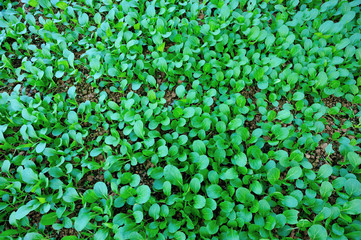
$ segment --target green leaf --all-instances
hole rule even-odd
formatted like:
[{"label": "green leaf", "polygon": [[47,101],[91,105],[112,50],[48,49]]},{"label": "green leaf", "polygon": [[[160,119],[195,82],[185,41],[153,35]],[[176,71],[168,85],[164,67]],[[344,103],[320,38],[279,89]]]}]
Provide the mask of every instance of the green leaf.
[{"label": "green leaf", "polygon": [[236,169],[234,168],[229,168],[231,169],[227,169],[227,171],[221,174],[221,178],[222,180],[226,180],[235,179],[239,177],[239,175]]},{"label": "green leaf", "polygon": [[317,30],[320,32],[324,34],[328,34],[334,25],[334,22],[329,20],[326,21],[320,25],[319,29]]},{"label": "green leaf", "polygon": [[222,188],[218,185],[214,184],[211,185],[206,188],[206,190],[208,197],[215,199],[219,198],[220,197],[222,192]]},{"label": "green leaf", "polygon": [[87,225],[91,219],[91,211],[90,213],[88,209],[82,208],[79,212],[78,216],[75,220],[74,225],[75,230],[79,232],[83,230]]},{"label": "green leaf", "polygon": [[240,127],[243,126],[243,120],[239,119],[240,118],[236,118],[232,120],[231,120],[229,124],[228,125],[229,129],[231,130],[235,130]]},{"label": "green leaf", "polygon": [[319,170],[317,174],[318,176],[316,177],[323,179],[325,179],[332,175],[333,170],[331,166],[327,164],[324,165],[322,165]]},{"label": "green leaf", "polygon": [[216,234],[218,232],[219,228],[219,223],[218,225],[217,221],[213,220],[214,221],[210,221],[207,225],[206,228],[209,234],[212,235]]},{"label": "green leaf", "polygon": [[120,109],[119,105],[115,102],[114,101],[110,101],[109,100],[108,105],[112,110],[119,111]]},{"label": "green leaf", "polygon": [[258,181],[254,181],[250,186],[250,190],[256,194],[259,195],[261,195],[263,191],[263,188],[262,184]]},{"label": "green leaf", "polygon": [[150,17],[154,17],[155,15],[156,14],[154,5],[151,3],[150,3],[147,8],[146,11],[147,16]]},{"label": "green leaf", "polygon": [[189,118],[193,117],[193,116],[195,112],[194,108],[192,107],[188,107],[184,109],[184,118]]},{"label": "green leaf", "polygon": [[4,63],[5,67],[7,67],[11,69],[13,69],[13,67],[9,59],[4,55],[2,55],[2,62]]},{"label": "green leaf", "polygon": [[37,7],[39,3],[39,0],[29,0],[28,3],[31,7]]},{"label": "green leaf", "polygon": [[242,153],[237,154],[232,158],[232,162],[233,164],[238,166],[240,167],[244,167],[247,163],[247,157],[245,153],[241,152]]},{"label": "green leaf", "polygon": [[200,195],[197,195],[193,197],[194,203],[194,207],[197,209],[201,209],[205,207],[206,201],[205,197]]},{"label": "green leaf", "polygon": [[81,199],[79,195],[75,189],[73,188],[67,188],[67,189],[63,196],[63,200],[66,202],[70,203],[75,201]]},{"label": "green leaf", "polygon": [[254,74],[256,81],[261,81],[264,75],[264,71],[263,68],[259,68],[261,67],[257,68]]},{"label": "green leaf", "polygon": [[160,146],[158,149],[159,158],[160,157],[164,157],[168,155],[168,147],[164,145],[165,146]]},{"label": "green leaf", "polygon": [[135,223],[140,223],[143,219],[143,212],[141,211],[135,211],[133,214],[133,215],[135,219]]},{"label": "green leaf", "polygon": [[355,168],[361,164],[361,158],[357,153],[353,152],[348,152],[347,154],[347,158],[351,165]]},{"label": "green leaf", "polygon": [[350,196],[360,196],[361,194],[361,184],[358,180],[354,179],[348,179],[345,183],[345,189],[346,193]]},{"label": "green leaf", "polygon": [[295,101],[299,101],[305,98],[303,97],[305,96],[303,92],[296,92],[295,94],[294,92],[293,99]]},{"label": "green leaf", "polygon": [[285,180],[293,180],[297,179],[302,175],[302,171],[301,167],[297,166],[296,167],[292,167],[288,172],[286,176]]},{"label": "green leaf", "polygon": [[322,225],[316,224],[312,226],[307,231],[309,236],[311,240],[326,240],[327,238],[327,232],[325,228]]},{"label": "green leaf", "polygon": [[317,77],[316,83],[315,86],[316,89],[321,89],[327,86],[328,78],[326,73],[324,72],[320,72]]},{"label": "green leaf", "polygon": [[184,86],[183,85],[179,85],[176,89],[176,93],[179,98],[183,98],[185,96],[186,92],[186,90]]},{"label": "green leaf", "polygon": [[137,193],[136,202],[139,204],[143,204],[147,202],[150,198],[151,194],[151,190],[150,190],[149,186],[145,185],[142,185],[138,187],[136,191]]},{"label": "green leaf", "polygon": [[190,183],[190,188],[194,193],[198,193],[198,190],[199,192],[201,186],[200,181],[198,178],[193,178]]},{"label": "green leaf", "polygon": [[25,183],[30,184],[35,184],[37,183],[39,179],[38,180],[38,175],[30,168],[25,168],[21,173],[22,179]]},{"label": "green leaf", "polygon": [[90,156],[93,157],[95,157],[101,154],[103,151],[101,148],[95,148],[90,152]]},{"label": "green leaf", "polygon": [[168,181],[165,181],[163,184],[163,191],[166,196],[172,195],[171,194],[171,188],[172,184]]},{"label": "green leaf", "polygon": [[[255,26],[251,28],[249,34],[248,33],[248,38],[250,41],[254,41],[259,37],[260,33],[260,28],[257,26]],[[256,78],[257,82],[260,78],[257,78],[256,76]],[[262,76],[258,76],[261,77],[264,75],[262,73]]]},{"label": "green leaf", "polygon": [[26,240],[44,240],[47,238],[44,238],[41,234],[34,232],[30,232],[26,233],[26,234],[23,239]]},{"label": "green leaf", "polygon": [[220,18],[224,21],[229,17],[231,12],[228,6],[226,5],[228,4],[224,4],[221,8],[220,13]]},{"label": "green leaf", "polygon": [[140,120],[139,120],[135,122],[134,127],[134,131],[137,136],[142,139],[144,139],[144,128],[143,128],[144,126],[142,121]]},{"label": "green leaf", "polygon": [[203,141],[199,140],[195,140],[193,143],[193,151],[199,153],[201,155],[207,154],[206,153],[206,146]]},{"label": "green leaf", "polygon": [[147,96],[150,102],[154,102],[156,99],[156,95],[154,91],[152,90],[151,90],[147,92]]},{"label": "green leaf", "polygon": [[350,22],[355,18],[356,14],[354,11],[349,11],[343,15],[340,21],[341,22],[344,24],[346,24]]},{"label": "green leaf", "polygon": [[281,121],[286,119],[290,117],[291,116],[291,112],[288,110],[283,110],[279,112],[278,111],[277,118],[278,120],[282,120]]},{"label": "green leaf", "polygon": [[216,129],[218,133],[222,133],[226,131],[226,124],[222,121],[218,122],[216,124]]},{"label": "green leaf", "polygon": [[108,71],[109,76],[114,77],[118,76],[119,74],[119,73],[118,69],[114,68],[109,68]]},{"label": "green leaf", "polygon": [[72,111],[71,110],[68,114],[68,120],[70,124],[73,124],[78,122],[78,117],[76,112]]},{"label": "green leaf", "polygon": [[333,189],[333,187],[331,183],[329,182],[322,182],[320,190],[321,197],[323,198],[327,198],[331,196]]},{"label": "green leaf", "polygon": [[286,218],[286,222],[289,224],[297,224],[298,215],[299,211],[293,209],[291,210],[287,210],[283,212],[283,214]]},{"label": "green leaf", "polygon": [[93,203],[97,201],[98,199],[98,198],[93,189],[90,189],[86,190],[83,196],[84,201],[89,203]]},{"label": "green leaf", "polygon": [[273,68],[274,68],[280,65],[285,61],[280,58],[273,56],[270,61],[270,67]]},{"label": "green leaf", "polygon": [[58,154],[58,153],[55,149],[49,148],[45,148],[43,152],[44,155],[48,157],[54,156]]},{"label": "green leaf", "polygon": [[75,99],[76,95],[76,87],[75,86],[71,86],[68,90],[68,92],[67,92],[69,96],[69,98],[74,99]]},{"label": "green leaf", "polygon": [[149,216],[156,220],[160,217],[160,207],[159,205],[155,203],[155,204],[152,205],[149,209]]},{"label": "green leaf", "polygon": [[253,201],[254,197],[254,195],[252,195],[248,189],[243,187],[241,187],[237,189],[236,194],[236,198],[239,202],[244,203],[245,203]]},{"label": "green leaf", "polygon": [[281,25],[278,30],[279,35],[282,37],[286,37],[289,33],[289,28],[285,25]]},{"label": "green leaf", "polygon": [[277,168],[274,168],[270,169],[267,173],[267,178],[271,185],[274,185],[275,184],[278,179],[279,181],[280,175],[280,170]]},{"label": "green leaf", "polygon": [[30,213],[32,208],[28,206],[24,205],[26,206],[23,206],[19,207],[15,213],[15,219],[17,219],[17,220],[21,219],[26,216]]},{"label": "green leaf", "polygon": [[361,199],[355,199],[345,203],[342,208],[342,211],[346,213],[347,214],[353,215],[357,215],[361,214]]},{"label": "green leaf", "polygon": [[94,187],[94,191],[97,197],[102,198],[106,198],[104,199],[108,198],[108,189],[105,183],[103,182],[99,182],[95,183]]},{"label": "green leaf", "polygon": [[68,4],[62,1],[60,1],[56,3],[56,6],[62,10],[65,10],[68,6]]},{"label": "green leaf", "polygon": [[42,216],[40,223],[45,226],[54,224],[58,218],[56,214],[56,212],[53,212]]},{"label": "green leaf", "polygon": [[172,165],[167,165],[164,169],[164,176],[166,180],[172,183],[172,184],[177,186],[182,187],[183,183],[183,180],[182,175],[177,167],[176,167]]},{"label": "green leaf", "polygon": [[217,72],[215,75],[216,80],[220,82],[224,80],[224,76],[223,72]]},{"label": "green leaf", "polygon": [[163,72],[167,72],[168,67],[167,64],[167,60],[166,62],[165,58],[161,57],[158,59],[158,62],[157,67]]},{"label": "green leaf", "polygon": [[292,208],[293,208],[297,207],[298,203],[297,199],[295,197],[291,196],[287,196],[282,200],[282,204],[287,207]]}]

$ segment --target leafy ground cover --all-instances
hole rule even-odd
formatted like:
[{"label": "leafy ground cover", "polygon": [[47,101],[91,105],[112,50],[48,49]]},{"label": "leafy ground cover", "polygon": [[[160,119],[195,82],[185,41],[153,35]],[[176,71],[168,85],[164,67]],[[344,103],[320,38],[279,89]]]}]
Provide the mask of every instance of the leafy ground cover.
[{"label": "leafy ground cover", "polygon": [[184,1],[166,0],[145,1],[125,0],[88,0],[72,1],[24,0],[20,2],[1,0],[0,5],[0,160],[0,239],[230,239],[361,239],[361,172],[360,168],[361,118],[361,1],[281,0]]}]

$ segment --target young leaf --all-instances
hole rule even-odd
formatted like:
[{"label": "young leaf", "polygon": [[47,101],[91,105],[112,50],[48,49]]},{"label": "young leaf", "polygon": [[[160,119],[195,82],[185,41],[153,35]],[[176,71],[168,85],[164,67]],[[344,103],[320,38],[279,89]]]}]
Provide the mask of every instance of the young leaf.
[{"label": "young leaf", "polygon": [[74,225],[75,230],[77,230],[79,232],[83,230],[87,225],[91,219],[91,211],[90,213],[88,209],[82,208],[79,212],[78,216],[75,220]]},{"label": "young leaf", "polygon": [[142,204],[147,203],[151,195],[151,191],[149,187],[146,185],[142,185],[138,187],[136,191],[137,193],[136,201],[138,204]]},{"label": "young leaf", "polygon": [[183,183],[183,180],[182,175],[177,167],[176,167],[172,165],[167,165],[164,169],[164,176],[166,180],[179,187],[182,187]]},{"label": "young leaf", "polygon": [[141,120],[137,120],[139,121],[136,121],[134,127],[134,131],[137,136],[142,139],[144,139],[144,129],[143,122]]},{"label": "young leaf", "polygon": [[193,151],[194,151],[200,154],[201,155],[207,154],[206,153],[206,146],[203,141],[199,140],[195,140],[193,143]]},{"label": "young leaf", "polygon": [[327,238],[327,232],[325,228],[322,225],[316,224],[312,226],[307,231],[309,236],[311,240],[326,240]]},{"label": "young leaf", "polygon": [[99,182],[95,183],[94,187],[94,191],[97,197],[104,198],[108,198],[108,189],[105,183],[103,182]]},{"label": "young leaf", "polygon": [[302,175],[302,171],[301,167],[297,166],[296,167],[292,167],[288,172],[286,176],[285,180],[293,180],[297,179]]},{"label": "young leaf", "polygon": [[361,164],[361,158],[357,153],[353,152],[349,152],[348,154],[347,152],[347,158],[352,166],[355,168]]},{"label": "young leaf", "polygon": [[273,185],[275,184],[278,179],[279,181],[280,175],[280,170],[277,168],[274,168],[270,169],[267,173],[267,178],[269,182]]},{"label": "young leaf", "polygon": [[45,226],[54,224],[58,218],[56,214],[56,212],[53,212],[42,216],[40,223]]}]

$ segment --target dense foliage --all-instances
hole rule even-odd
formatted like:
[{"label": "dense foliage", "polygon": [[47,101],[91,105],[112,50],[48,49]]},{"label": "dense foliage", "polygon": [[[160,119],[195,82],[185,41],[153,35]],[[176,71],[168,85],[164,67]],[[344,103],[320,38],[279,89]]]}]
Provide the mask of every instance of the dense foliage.
[{"label": "dense foliage", "polygon": [[0,239],[230,239],[361,239],[361,132],[361,15],[361,1],[281,0],[212,0],[208,1],[142,0],[24,0],[20,1],[2,0],[0,4],[0,157]]}]

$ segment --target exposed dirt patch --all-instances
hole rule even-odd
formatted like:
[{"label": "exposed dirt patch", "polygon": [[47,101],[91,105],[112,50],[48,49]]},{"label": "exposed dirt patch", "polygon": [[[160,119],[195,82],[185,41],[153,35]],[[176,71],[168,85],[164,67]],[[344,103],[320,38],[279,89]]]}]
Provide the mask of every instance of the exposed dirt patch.
[{"label": "exposed dirt patch", "polygon": [[140,185],[148,185],[151,189],[155,180],[149,176],[148,173],[147,173],[150,168],[154,168],[156,166],[149,160],[148,160],[141,164],[138,163],[137,165],[131,167],[129,171],[130,172],[134,174],[138,174],[140,177]]},{"label": "exposed dirt patch", "polygon": [[12,93],[14,88],[17,84],[18,83],[6,83],[2,82],[6,85],[1,87],[0,88],[0,92],[7,92],[10,96],[11,94]]},{"label": "exposed dirt patch", "polygon": [[115,103],[120,104],[121,102],[121,98],[124,97],[124,94],[120,92],[113,92],[109,90],[111,89],[107,88],[105,90],[108,96],[108,100],[109,99],[112,101],[117,102]]},{"label": "exposed dirt patch", "polygon": [[151,55],[151,51],[148,49],[148,45],[143,45],[142,48],[143,48],[143,52],[142,52],[145,59],[148,55]]},{"label": "exposed dirt patch", "polygon": [[[31,211],[27,216],[27,217],[29,220],[30,226],[32,226],[36,228],[38,228],[42,217],[44,215],[39,212],[35,211]],[[44,234],[45,233],[47,235],[51,235],[54,230],[53,229],[50,224],[49,226],[45,226]]]},{"label": "exposed dirt patch", "polygon": [[[94,130],[89,130],[90,133],[89,134],[85,139],[84,141],[88,143],[92,143],[92,141],[96,141],[96,139],[100,136],[110,135],[109,134],[109,129],[105,130],[103,127],[99,126]],[[86,125],[83,125],[86,127],[90,125],[90,123],[86,123]]]},{"label": "exposed dirt patch", "polygon": [[165,106],[173,105],[174,100],[177,99],[177,95],[175,91],[175,87],[172,87],[174,88],[170,91],[166,91],[164,97],[166,101]]},{"label": "exposed dirt patch", "polygon": [[245,86],[245,88],[239,93],[246,98],[247,102],[248,105],[248,99],[251,99],[252,103],[255,104],[256,104],[257,99],[256,99],[255,95],[261,90],[256,86]]},{"label": "exposed dirt patch", "polygon": [[[77,102],[83,102],[87,101],[94,102],[98,103],[99,97],[97,93],[95,93],[95,89],[91,84],[84,81],[80,85],[76,86],[76,98]],[[70,87],[69,85],[68,87]]]},{"label": "exposed dirt patch", "polygon": [[318,170],[322,165],[327,164],[328,164],[326,151],[325,150],[327,143],[321,143],[316,147],[315,151],[308,153],[305,154],[305,157],[310,161],[313,166],[314,171],[315,170]]},{"label": "exposed dirt patch", "polygon": [[[104,172],[100,169],[96,169],[98,170],[91,170],[85,173],[84,175],[77,184],[80,187],[78,188],[82,194],[88,189],[93,189],[94,185],[98,182],[104,182]],[[102,155],[100,155],[95,159],[98,161],[103,161]]]},{"label": "exposed dirt patch", "polygon": [[77,231],[73,228],[61,228],[63,229],[59,230],[59,232],[57,236],[56,235],[56,240],[60,240],[64,237],[69,236],[78,236],[78,235]]},{"label": "exposed dirt patch", "polygon": [[262,115],[258,113],[253,117],[253,119],[251,120],[246,120],[244,123],[244,127],[246,127],[250,132],[251,133],[260,126],[257,125],[262,122],[261,121]]},{"label": "exposed dirt patch", "polygon": [[[248,101],[249,98],[253,104],[256,104],[256,100],[257,100],[255,96],[259,91],[258,87],[256,86],[247,86],[239,93],[246,98],[246,105],[249,106],[250,104]],[[258,123],[260,123],[262,117],[260,113],[256,113],[251,120],[246,120],[244,123],[244,127],[248,128],[250,131],[251,132],[257,128],[258,128]]]},{"label": "exposed dirt patch", "polygon": [[35,10],[35,8],[30,6],[30,5],[24,3],[20,1],[19,0],[18,7],[19,7],[24,9],[25,13],[28,13],[34,10]]},{"label": "exposed dirt patch", "polygon": [[165,82],[166,82],[166,74],[164,72],[160,71],[156,71],[155,74],[156,82],[160,85]]},{"label": "exposed dirt patch", "polygon": [[34,34],[31,34],[30,37],[32,41],[30,42],[33,44],[39,49],[41,49],[42,44],[46,44],[46,43],[43,39],[38,36]]},{"label": "exposed dirt patch", "polygon": [[170,47],[174,46],[176,43],[169,41],[165,41],[165,45],[164,50],[166,52],[168,52]]}]

